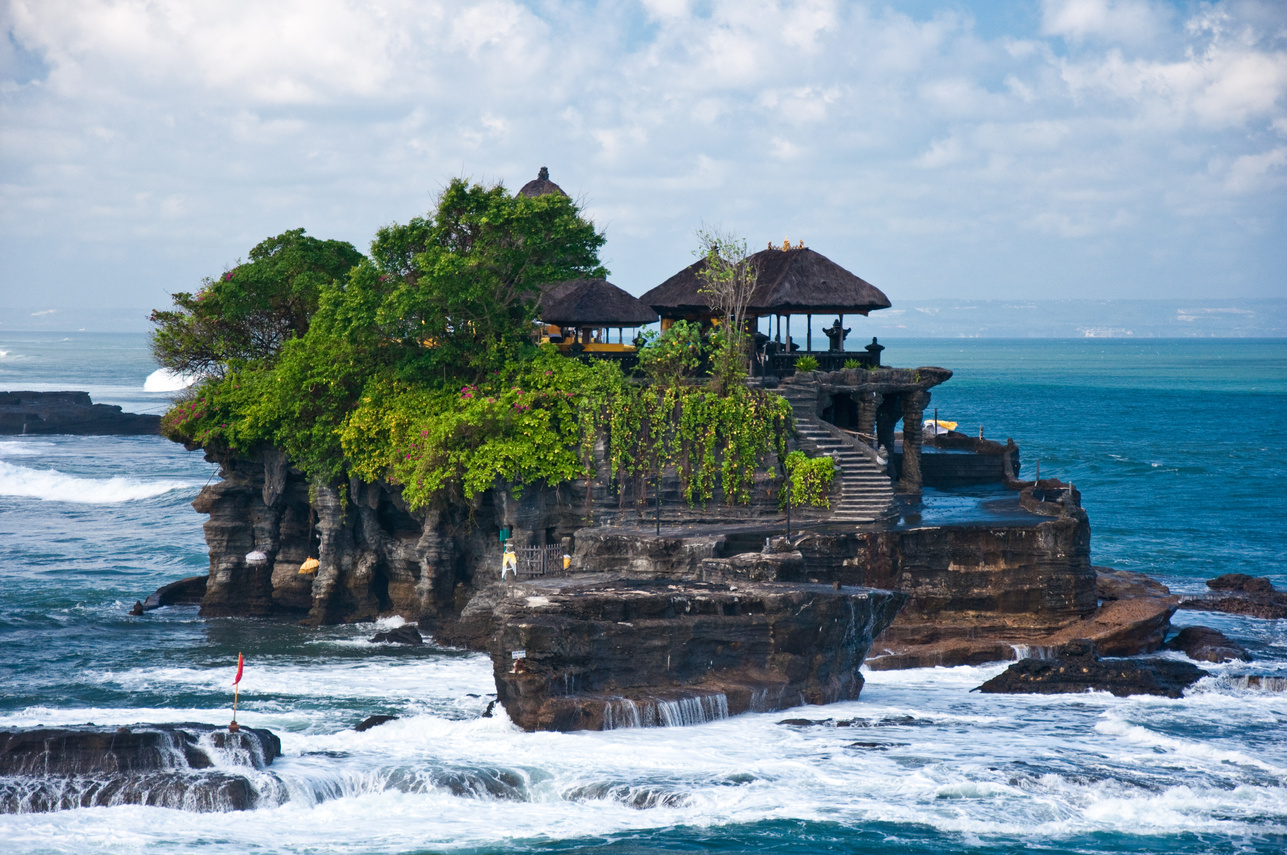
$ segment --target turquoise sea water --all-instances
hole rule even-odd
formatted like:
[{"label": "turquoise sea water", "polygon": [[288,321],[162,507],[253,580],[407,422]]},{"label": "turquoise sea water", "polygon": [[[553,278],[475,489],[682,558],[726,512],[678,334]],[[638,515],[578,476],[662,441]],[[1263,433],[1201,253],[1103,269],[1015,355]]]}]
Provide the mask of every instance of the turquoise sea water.
[{"label": "turquoise sea water", "polygon": [[[985,696],[969,692],[1004,665],[871,673],[860,701],[674,728],[571,734],[524,734],[502,718],[480,718],[494,689],[486,657],[430,647],[412,650],[367,644],[377,624],[309,629],[266,620],[199,620],[191,608],[171,608],[130,619],[127,608],[160,584],[206,570],[201,517],[187,504],[214,472],[203,459],[157,437],[2,437],[0,455],[0,727],[181,721],[227,722],[235,654],[248,658],[238,720],[280,733],[286,754],[271,767],[285,788],[278,805],[233,815],[128,806],[0,817],[0,852],[334,852],[338,853],[503,852],[1038,852],[1277,853],[1287,850],[1287,695],[1241,690],[1226,678],[1241,673],[1287,675],[1287,623],[1181,611],[1176,622],[1211,625],[1244,642],[1258,661],[1221,668],[1182,700],[1071,696]],[[1212,340],[890,340],[884,361],[900,366],[939,365],[957,372],[930,404],[965,430],[1021,444],[1025,469],[1075,482],[1092,520],[1095,563],[1151,573],[1179,591],[1200,591],[1204,579],[1227,571],[1267,575],[1287,587],[1287,525],[1282,522],[1287,426],[1287,341]],[[142,411],[164,408],[166,393],[143,391],[152,366],[143,336],[0,333],[0,389],[87,389],[100,401]],[[372,713],[397,713],[401,720],[358,735],[351,726]],[[778,722],[802,717],[832,724],[796,728]]]}]

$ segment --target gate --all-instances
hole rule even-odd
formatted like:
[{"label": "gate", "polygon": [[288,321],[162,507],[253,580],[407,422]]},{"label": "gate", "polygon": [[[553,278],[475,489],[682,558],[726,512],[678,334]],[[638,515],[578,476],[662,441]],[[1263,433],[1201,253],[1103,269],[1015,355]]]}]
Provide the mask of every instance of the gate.
[{"label": "gate", "polygon": [[517,556],[516,569],[519,576],[535,576],[560,575],[563,568],[562,560],[563,548],[560,544],[543,544],[545,545],[519,546],[515,549]]}]

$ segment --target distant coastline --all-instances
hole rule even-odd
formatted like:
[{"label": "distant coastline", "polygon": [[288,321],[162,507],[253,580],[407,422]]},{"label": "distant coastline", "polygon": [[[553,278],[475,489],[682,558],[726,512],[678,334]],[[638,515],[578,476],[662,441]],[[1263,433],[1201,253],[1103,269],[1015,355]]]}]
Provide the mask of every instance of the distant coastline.
[{"label": "distant coastline", "polygon": [[[1198,299],[1116,300],[984,299],[948,298],[932,300],[901,300],[892,308],[876,312],[862,320],[861,332],[883,338],[1064,338],[1287,338],[1287,299]],[[0,336],[32,332],[100,332],[147,333],[150,329],[145,309],[121,308],[89,312],[79,307],[37,314],[33,308],[16,305],[0,311]],[[816,337],[835,317],[820,315],[813,318]],[[850,347],[862,347],[856,333],[850,340]],[[803,332],[803,319],[796,320],[798,334]]]}]

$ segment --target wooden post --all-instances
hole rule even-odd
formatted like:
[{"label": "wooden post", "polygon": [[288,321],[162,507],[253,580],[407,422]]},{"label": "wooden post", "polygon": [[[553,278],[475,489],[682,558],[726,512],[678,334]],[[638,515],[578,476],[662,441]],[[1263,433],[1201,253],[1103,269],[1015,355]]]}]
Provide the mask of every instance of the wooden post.
[{"label": "wooden post", "polygon": [[812,328],[812,314],[806,314],[806,352],[812,352],[811,336]]},{"label": "wooden post", "polygon": [[656,535],[660,537],[661,506],[662,502],[661,490],[662,486],[661,465],[659,464],[656,486]]}]

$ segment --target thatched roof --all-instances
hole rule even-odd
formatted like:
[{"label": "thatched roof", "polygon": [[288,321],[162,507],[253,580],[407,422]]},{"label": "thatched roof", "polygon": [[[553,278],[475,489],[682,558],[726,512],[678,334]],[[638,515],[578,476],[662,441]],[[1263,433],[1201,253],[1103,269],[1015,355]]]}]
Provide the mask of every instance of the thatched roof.
[{"label": "thatched roof", "polygon": [[[890,301],[879,289],[809,248],[793,248],[788,250],[766,249],[751,255],[748,259],[758,270],[758,283],[748,307],[751,314],[836,313],[868,315],[868,311],[891,307]],[[704,258],[682,270],[642,296],[641,300],[665,316],[709,313],[710,307],[707,298],[698,292],[704,285],[698,274],[705,266]]]},{"label": "thatched roof", "polygon": [[604,279],[578,279],[552,284],[544,289],[538,313],[543,322],[563,326],[634,327],[656,322],[658,318],[657,313],[627,292]]},{"label": "thatched roof", "polygon": [[549,180],[549,173],[547,168],[543,166],[539,171],[537,178],[528,182],[519,190],[517,195],[532,197],[550,194],[567,195],[558,185]]}]

